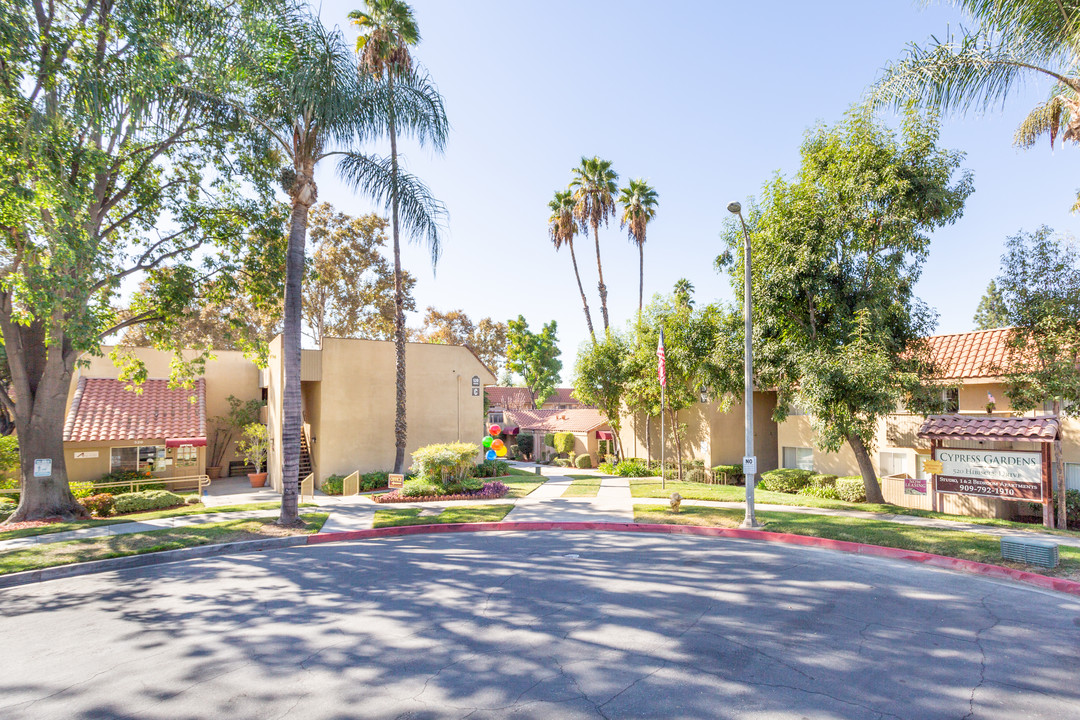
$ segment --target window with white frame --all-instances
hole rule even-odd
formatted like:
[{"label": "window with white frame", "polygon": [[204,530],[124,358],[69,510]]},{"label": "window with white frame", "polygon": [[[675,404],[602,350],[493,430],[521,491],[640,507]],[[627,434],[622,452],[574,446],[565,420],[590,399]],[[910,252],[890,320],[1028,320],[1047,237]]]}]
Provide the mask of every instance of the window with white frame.
[{"label": "window with white frame", "polygon": [[900,474],[907,472],[907,456],[904,452],[882,451],[879,455],[879,475],[884,476],[888,476]]},{"label": "window with white frame", "polygon": [[942,398],[944,402],[944,413],[959,413],[959,387],[953,387],[951,388],[947,388],[942,391]]},{"label": "window with white frame", "polygon": [[813,452],[812,448],[795,447],[782,447],[782,460],[784,468],[795,469],[813,470]]},{"label": "window with white frame", "polygon": [[1080,463],[1065,463],[1065,472],[1066,486],[1068,490],[1075,490],[1080,491]]},{"label": "window with white frame", "polygon": [[110,472],[129,471],[151,472],[165,470],[164,462],[166,455],[166,448],[162,446],[132,446],[130,447],[112,447],[110,454]]}]

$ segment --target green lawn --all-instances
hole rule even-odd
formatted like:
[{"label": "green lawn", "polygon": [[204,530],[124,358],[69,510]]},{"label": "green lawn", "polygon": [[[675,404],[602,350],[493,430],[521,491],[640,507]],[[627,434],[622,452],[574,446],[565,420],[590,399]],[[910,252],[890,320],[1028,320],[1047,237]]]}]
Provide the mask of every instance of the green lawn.
[{"label": "green lawn", "polygon": [[[47,525],[0,532],[0,541],[10,539],[48,534],[95,527],[171,517],[211,513],[265,510],[277,510],[281,503],[259,503],[254,504],[207,507],[201,504],[180,506],[176,508],[132,514],[116,517],[54,523]],[[313,507],[313,503],[303,503],[299,507]]]},{"label": "green lawn", "polygon": [[563,492],[562,497],[596,497],[599,490],[602,478],[597,476],[585,475],[568,475],[574,482]]},{"label": "green lawn", "polygon": [[47,544],[11,551],[0,551],[0,574],[5,574],[54,566],[163,551],[187,547],[302,534],[313,534],[319,531],[328,516],[325,512],[300,515],[307,525],[301,529],[281,528],[273,525],[275,518],[242,519],[169,529]]},{"label": "green lawn", "polygon": [[[1000,554],[1000,538],[963,531],[941,530],[893,523],[886,520],[873,520],[783,512],[759,511],[755,515],[767,531],[834,539],[917,551],[1022,569],[1045,574],[1080,579],[1080,548],[1059,546],[1060,566],[1051,569],[1003,560]],[[641,523],[679,524],[724,527],[737,527],[743,520],[744,510],[735,508],[714,508],[683,506],[681,512],[673,513],[669,508],[637,506],[635,510],[635,521]]]},{"label": "green lawn", "polygon": [[[861,511],[877,513],[905,515],[984,525],[989,525],[1080,537],[1080,533],[1073,531],[1048,530],[1039,525],[992,518],[976,518],[884,504],[852,503],[787,493],[772,492],[758,488],[754,491],[756,503]],[[730,502],[745,502],[745,487],[732,485],[717,485],[669,480],[666,484],[666,489],[661,489],[660,478],[643,478],[630,480],[632,498],[659,498],[668,499],[672,493],[677,491],[685,499]]]},{"label": "green lawn", "polygon": [[499,481],[507,485],[509,490],[505,497],[512,498],[518,498],[526,496],[547,480],[542,476],[516,468],[510,468],[511,476],[498,478]]},{"label": "green lawn", "polygon": [[496,505],[483,505],[447,508],[437,515],[420,516],[420,508],[378,509],[375,514],[373,527],[377,528],[398,526],[480,522],[499,522],[509,513],[513,506],[509,504],[500,504]]}]

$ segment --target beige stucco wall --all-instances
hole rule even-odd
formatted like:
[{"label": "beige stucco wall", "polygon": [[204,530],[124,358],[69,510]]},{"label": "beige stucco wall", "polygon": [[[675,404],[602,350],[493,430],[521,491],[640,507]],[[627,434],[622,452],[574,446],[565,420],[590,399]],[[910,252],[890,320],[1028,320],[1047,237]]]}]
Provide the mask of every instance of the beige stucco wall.
[{"label": "beige stucco wall", "polygon": [[[678,423],[686,425],[682,440],[682,453],[685,460],[695,459],[703,461],[709,467],[724,464],[741,464],[745,448],[744,419],[744,404],[740,402],[733,405],[724,413],[717,403],[698,403],[678,413]],[[762,471],[775,468],[777,428],[771,417],[776,402],[774,392],[754,392],[754,431],[755,451]],[[646,458],[651,444],[653,461],[660,458],[660,420],[654,418],[648,428],[651,441],[646,440],[647,424],[643,414],[628,414],[622,418],[620,438],[624,455],[630,457]],[[667,441],[665,451],[665,457],[674,458],[675,450],[670,428],[666,428]],[[671,424],[669,415],[664,422]]]},{"label": "beige stucco wall", "polygon": [[[244,401],[262,398],[258,367],[239,351],[214,351],[213,358],[205,363],[205,373],[207,420],[226,413],[229,408],[227,397],[233,395]],[[140,444],[133,441],[116,441],[107,443],[65,443],[65,457],[69,478],[73,481],[93,480],[109,472],[110,448]],[[68,394],[67,407],[69,411],[80,377],[106,378],[117,379],[121,370],[115,366],[109,356],[113,348],[106,345],[103,357],[83,357],[88,365],[77,369]],[[145,362],[148,378],[168,379],[174,354],[152,348],[131,348],[129,351]],[[201,448],[196,466],[175,470],[171,467],[167,475],[182,474],[200,474],[205,472],[206,448]],[[74,460],[74,452],[98,450],[99,458]],[[241,459],[235,453],[235,443],[226,453],[224,461],[227,468],[228,461]],[[164,444],[164,439],[141,438],[143,445]],[[188,360],[198,356],[194,351],[185,351],[183,357]]]},{"label": "beige stucco wall", "polygon": [[[392,469],[394,460],[395,370],[394,344],[390,342],[355,339],[324,338],[318,360],[321,366],[320,380],[306,382],[302,388],[312,439],[312,455],[319,484],[329,475]],[[465,347],[417,343],[406,344],[406,384],[408,435],[405,464],[411,463],[410,454],[423,445],[459,441],[480,443],[484,433],[483,388],[497,380],[469,350]],[[280,341],[271,344],[270,401],[271,435],[280,436]],[[271,484],[280,489],[281,463],[280,452],[272,453]],[[480,392],[473,396],[471,380],[474,375],[480,379]],[[304,364],[312,362],[305,352]]]}]

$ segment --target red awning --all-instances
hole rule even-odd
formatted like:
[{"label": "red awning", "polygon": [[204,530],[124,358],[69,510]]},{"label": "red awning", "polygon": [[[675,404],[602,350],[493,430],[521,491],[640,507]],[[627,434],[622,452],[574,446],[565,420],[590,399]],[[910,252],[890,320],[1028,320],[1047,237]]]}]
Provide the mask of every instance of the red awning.
[{"label": "red awning", "polygon": [[502,434],[513,436],[518,435],[520,431],[520,427],[516,426],[512,427],[502,427]]},{"label": "red awning", "polygon": [[207,440],[204,436],[197,438],[166,438],[166,447],[175,447],[188,446],[203,447],[207,445]]},{"label": "red awning", "polygon": [[597,439],[602,440],[607,440],[609,441],[614,440],[614,435],[612,431],[604,431],[600,430],[596,431],[596,435]]}]

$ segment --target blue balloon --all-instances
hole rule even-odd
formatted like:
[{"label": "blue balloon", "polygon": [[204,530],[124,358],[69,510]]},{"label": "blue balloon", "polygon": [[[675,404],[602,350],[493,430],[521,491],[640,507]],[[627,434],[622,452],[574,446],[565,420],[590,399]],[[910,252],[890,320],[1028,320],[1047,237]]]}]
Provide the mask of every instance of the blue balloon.
[{"label": "blue balloon", "polygon": [[496,452],[493,450],[488,450],[485,455],[486,460],[492,461],[496,460],[497,456]]}]

